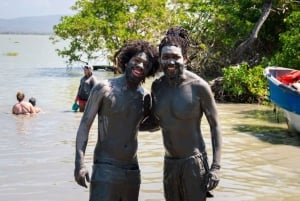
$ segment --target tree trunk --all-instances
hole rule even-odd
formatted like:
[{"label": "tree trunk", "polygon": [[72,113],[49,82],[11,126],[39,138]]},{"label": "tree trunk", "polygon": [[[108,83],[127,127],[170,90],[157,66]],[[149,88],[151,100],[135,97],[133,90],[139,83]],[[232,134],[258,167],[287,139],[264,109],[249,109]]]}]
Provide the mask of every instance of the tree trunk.
[{"label": "tree trunk", "polygon": [[233,64],[238,64],[242,62],[247,61],[256,55],[255,48],[255,42],[258,36],[258,34],[262,26],[268,17],[271,11],[272,7],[272,1],[270,0],[265,0],[263,11],[260,17],[250,35],[246,40],[239,45],[233,53],[232,59],[231,62]]}]

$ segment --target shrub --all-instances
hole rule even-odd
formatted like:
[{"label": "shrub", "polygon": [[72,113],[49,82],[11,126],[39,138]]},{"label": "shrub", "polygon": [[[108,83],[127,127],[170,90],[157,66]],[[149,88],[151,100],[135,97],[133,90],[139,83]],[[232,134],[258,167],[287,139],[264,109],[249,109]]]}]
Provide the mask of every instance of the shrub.
[{"label": "shrub", "polygon": [[250,69],[248,63],[244,63],[238,66],[229,66],[228,68],[224,68],[223,71],[224,76],[223,81],[223,85],[224,95],[226,96],[226,100],[231,102],[250,103],[264,103],[268,94],[267,81],[263,74],[264,67],[260,66],[256,66]]}]

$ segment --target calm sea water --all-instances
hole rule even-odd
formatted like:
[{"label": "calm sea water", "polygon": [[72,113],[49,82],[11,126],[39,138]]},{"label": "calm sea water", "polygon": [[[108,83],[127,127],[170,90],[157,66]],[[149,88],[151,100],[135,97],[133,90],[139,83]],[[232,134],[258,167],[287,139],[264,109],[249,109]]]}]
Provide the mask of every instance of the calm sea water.
[{"label": "calm sea water", "polygon": [[[82,113],[72,113],[71,108],[82,73],[82,70],[78,67],[67,69],[63,59],[57,56],[54,50],[57,47],[52,45],[47,36],[19,35],[0,35],[0,137],[0,200],[42,201],[77,201],[88,200],[88,190],[77,185],[73,178],[75,141],[76,133]],[[300,200],[300,170],[299,166],[300,158],[300,141],[298,135],[288,134],[283,118],[279,118],[280,122],[278,124],[273,113],[273,107],[243,104],[218,104],[219,113],[222,125],[223,143],[222,168],[222,175],[219,187],[213,192],[215,196],[211,201],[256,201],[260,200],[269,201],[293,201]],[[150,133],[142,131],[139,135],[139,147],[138,154],[142,176],[142,182],[140,194],[140,201],[163,201],[162,177],[163,147],[160,132]],[[11,114],[11,107],[16,101],[15,93],[19,90],[23,91],[27,99],[32,96],[37,99],[37,105],[46,112],[33,116],[16,116]],[[91,130],[91,135],[86,153],[86,162],[91,171],[91,165],[93,150],[96,139],[97,126],[95,122]],[[203,122],[203,129],[209,153],[211,153],[211,147],[209,129],[206,121]],[[99,80],[115,76],[111,72],[99,71],[93,71]],[[149,89],[151,84],[151,80],[146,82],[145,87]],[[8,56],[7,53],[16,53],[16,56]]]}]

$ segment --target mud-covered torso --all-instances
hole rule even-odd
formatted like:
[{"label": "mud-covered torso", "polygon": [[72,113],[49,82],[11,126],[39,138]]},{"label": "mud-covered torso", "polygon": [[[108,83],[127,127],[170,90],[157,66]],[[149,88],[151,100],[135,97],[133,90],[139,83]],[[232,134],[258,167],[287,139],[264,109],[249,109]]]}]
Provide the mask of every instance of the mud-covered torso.
[{"label": "mud-covered torso", "polygon": [[133,90],[129,89],[125,86],[118,86],[118,81],[116,80],[108,80],[107,82],[107,86],[105,86],[105,96],[103,97],[101,110],[99,112],[100,116],[105,115],[109,116],[120,115],[127,117],[130,115],[135,116],[138,118],[138,116],[142,115],[143,105],[144,90],[140,87],[137,88],[139,89]]},{"label": "mud-covered torso", "polygon": [[197,118],[197,120],[202,112],[200,103],[201,101],[201,97],[198,93],[197,86],[195,86],[200,81],[196,79],[188,81],[189,82],[184,82],[175,86],[167,84],[167,80],[163,78],[155,81],[153,89],[153,96],[155,107],[155,114],[160,120],[162,122],[166,119],[170,120],[171,117],[174,121],[179,120],[185,120]]},{"label": "mud-covered torso", "polygon": [[170,85],[165,77],[163,77],[155,81],[152,89],[154,105],[154,114],[157,118],[162,129],[164,143],[166,150],[166,155],[173,157],[183,157],[205,151],[205,144],[204,144],[200,128],[201,119],[203,115],[203,109],[201,103],[203,97],[199,94],[201,86],[201,80],[191,74],[189,79],[183,81],[182,83],[174,85]]},{"label": "mud-covered torso", "polygon": [[160,119],[164,119],[165,116],[171,115],[177,119],[188,119],[196,117],[199,113],[200,105],[199,97],[194,93],[193,94],[192,87],[190,86],[183,86],[168,88],[165,85],[160,87],[160,89],[156,91],[154,95],[155,107],[155,115]]},{"label": "mud-covered torso", "polygon": [[98,113],[98,142],[95,151],[95,159],[100,161],[104,158],[112,158],[124,161],[136,160],[137,140],[137,136],[138,126],[144,115],[143,110],[143,106],[145,93],[142,87],[139,86],[137,89],[128,89],[124,83],[124,77],[109,80],[104,83],[101,90],[100,90],[103,96]]}]

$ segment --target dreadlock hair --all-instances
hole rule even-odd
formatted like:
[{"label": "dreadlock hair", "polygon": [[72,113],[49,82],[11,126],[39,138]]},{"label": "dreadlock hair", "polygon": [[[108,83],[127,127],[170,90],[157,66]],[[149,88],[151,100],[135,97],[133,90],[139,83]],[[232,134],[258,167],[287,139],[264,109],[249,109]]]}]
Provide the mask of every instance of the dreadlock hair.
[{"label": "dreadlock hair", "polygon": [[190,41],[187,30],[179,26],[176,26],[169,28],[165,36],[161,41],[159,47],[159,55],[161,55],[161,51],[164,46],[173,46],[180,47],[182,50],[183,55],[186,56],[187,54],[188,48],[190,44]]},{"label": "dreadlock hair", "polygon": [[148,42],[141,40],[130,40],[132,41],[127,41],[124,46],[119,49],[115,59],[116,59],[118,67],[122,69],[123,74],[125,71],[126,65],[132,57],[139,53],[144,52],[147,56],[149,60],[149,73],[145,77],[154,76],[157,71],[159,67],[158,58],[158,51],[156,47]]}]

